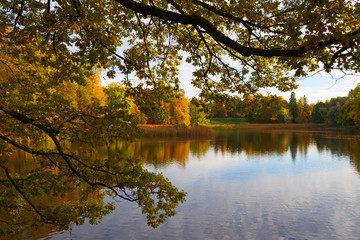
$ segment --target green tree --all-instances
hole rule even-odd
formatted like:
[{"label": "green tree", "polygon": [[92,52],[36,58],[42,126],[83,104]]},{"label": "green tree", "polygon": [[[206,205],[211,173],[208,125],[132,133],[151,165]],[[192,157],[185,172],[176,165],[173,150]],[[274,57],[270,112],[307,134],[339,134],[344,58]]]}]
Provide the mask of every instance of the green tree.
[{"label": "green tree", "polygon": [[328,123],[332,125],[335,125],[340,124],[341,120],[340,121],[341,116],[344,112],[343,107],[348,98],[349,97],[338,97],[336,98],[331,98],[327,105],[327,110],[328,108],[327,115]]},{"label": "green tree", "polygon": [[360,124],[360,84],[358,84],[358,86],[349,92],[348,96],[348,100],[345,102],[344,107],[346,113],[347,111],[347,115],[345,118],[343,115],[343,120],[344,118],[346,122],[346,118],[351,119],[351,120],[354,124],[359,126]]},{"label": "green tree", "polygon": [[316,123],[325,123],[325,116],[326,108],[324,103],[320,101],[314,105],[311,115],[311,122]]},{"label": "green tree", "polygon": [[191,102],[190,107],[190,112],[189,112],[191,119],[191,126],[202,126],[207,125],[211,122],[210,121],[207,117],[206,113],[204,112],[202,107],[200,106],[196,106],[196,104],[192,104]]},{"label": "green tree", "polygon": [[206,115],[203,116],[207,119],[209,119],[213,117],[212,104],[204,99],[199,99],[195,97],[193,97],[190,102],[192,104],[189,106],[193,106],[192,105],[196,107],[196,109],[198,109]]},{"label": "green tree", "polygon": [[295,121],[298,123],[303,123],[305,120],[305,116],[303,115],[304,111],[304,109],[305,105],[304,107],[303,97],[300,97],[300,98],[296,105],[296,117]]},{"label": "green tree", "polygon": [[289,100],[289,104],[288,104],[290,116],[292,117],[292,122],[296,122],[297,116],[298,118],[298,113],[297,102],[296,97],[294,92],[292,92]]},{"label": "green tree", "polygon": [[328,111],[328,123],[332,125],[336,125],[338,122],[338,118],[341,111],[341,107],[342,107],[339,102],[334,106],[330,107]]}]

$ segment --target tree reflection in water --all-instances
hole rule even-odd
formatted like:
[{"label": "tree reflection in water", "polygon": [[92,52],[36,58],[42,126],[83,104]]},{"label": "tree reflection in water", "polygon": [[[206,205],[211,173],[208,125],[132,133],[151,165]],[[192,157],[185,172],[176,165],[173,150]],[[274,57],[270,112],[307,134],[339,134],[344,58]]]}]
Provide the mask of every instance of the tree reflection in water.
[{"label": "tree reflection in water", "polygon": [[17,238],[15,233],[19,232],[23,236],[30,239],[35,239],[45,236],[54,229],[58,230],[70,228],[74,224],[79,225],[87,221],[91,224],[95,224],[101,221],[102,217],[112,212],[115,208],[114,202],[105,202],[103,197],[108,196],[137,203],[146,217],[149,226],[155,227],[164,222],[166,218],[175,215],[177,204],[184,202],[185,192],[177,190],[163,175],[150,172],[143,168],[143,164],[139,159],[124,155],[132,155],[125,151],[119,152],[109,147],[89,150],[71,146],[69,150],[71,154],[75,152],[82,153],[81,162],[73,162],[74,172],[60,156],[54,155],[44,158],[23,152],[19,150],[12,154],[1,154],[0,159],[0,236],[5,236],[4,239]]},{"label": "tree reflection in water", "polygon": [[214,128],[215,136],[208,139],[168,138],[143,139],[134,143],[122,144],[117,145],[117,150],[128,153],[133,157],[143,158],[144,162],[156,166],[162,166],[175,163],[185,167],[190,155],[198,157],[202,157],[213,147],[216,153],[245,154],[248,156],[277,154],[282,155],[289,151],[291,155],[292,160],[295,161],[298,154],[306,156],[309,148],[315,146],[320,152],[328,150],[334,155],[349,155],[352,163],[360,174],[360,137],[345,131],[305,131],[270,129],[238,129]]}]

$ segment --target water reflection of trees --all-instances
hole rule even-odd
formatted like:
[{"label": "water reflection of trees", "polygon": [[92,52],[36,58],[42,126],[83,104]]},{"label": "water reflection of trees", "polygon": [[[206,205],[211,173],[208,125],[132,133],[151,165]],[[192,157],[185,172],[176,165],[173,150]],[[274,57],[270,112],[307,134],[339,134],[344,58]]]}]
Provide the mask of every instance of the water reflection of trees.
[{"label": "water reflection of trees", "polygon": [[299,156],[306,156],[310,147],[316,147],[320,152],[329,150],[332,155],[343,156],[349,156],[351,162],[360,174],[360,139],[355,138],[356,135],[349,134],[342,132],[305,132],[280,130],[234,129],[215,129],[215,136],[211,139],[204,140],[188,139],[173,139],[169,138],[165,139],[147,139],[126,145],[121,145],[122,152],[130,153],[134,157],[141,157],[147,164],[152,164],[156,167],[163,166],[176,162],[180,165],[185,167],[190,156],[201,157],[205,155],[212,147],[216,153],[229,154],[238,154],[242,153],[248,156],[252,156],[276,154],[284,155],[286,152],[291,155],[292,161],[296,161]]},{"label": "water reflection of trees", "polygon": [[[96,184],[88,184],[80,180],[78,176],[65,171],[66,163],[56,156],[50,156],[49,161],[41,157],[27,153],[18,149],[11,154],[9,149],[7,154],[0,153],[0,239],[17,239],[24,235],[26,239],[37,239],[46,236],[55,229],[67,229],[74,224],[83,224],[86,219],[91,224],[99,222],[103,217],[114,210],[114,202],[109,203],[104,201],[105,196],[115,196],[114,189],[118,188],[124,194],[121,198],[138,204],[146,215],[148,224],[155,227],[164,221],[166,217],[175,215],[175,209],[178,204],[176,198],[181,197],[181,203],[185,197],[185,193],[171,187],[171,183],[160,174],[155,174],[144,169],[141,160],[130,157],[134,155],[132,146],[127,143],[114,141],[113,144],[86,147],[73,145],[66,147],[69,152],[77,152],[82,154],[83,163],[88,168],[79,167],[79,171],[84,172],[89,169],[93,170],[91,176],[86,180],[95,182]],[[127,191],[128,186],[134,190]]]},{"label": "water reflection of trees", "polygon": [[167,165],[175,162],[181,166],[185,167],[190,155],[190,154],[200,158],[202,156],[211,148],[210,139],[206,140],[200,140],[175,138],[162,138],[156,139],[143,139],[142,140],[130,143],[118,142],[114,142],[111,147],[112,150],[116,150],[123,153],[125,156],[130,157],[141,158],[144,163],[152,165],[156,167],[166,166]]},{"label": "water reflection of trees", "polygon": [[[13,155],[6,156],[7,160],[6,167],[0,171],[0,239],[37,239],[47,237],[52,231],[68,228],[68,223],[77,224],[82,224],[87,218],[90,223],[95,223],[105,215],[111,212],[114,208],[112,204],[106,204],[103,202],[105,193],[98,188],[90,188],[85,184],[66,177],[58,168],[49,168],[35,157],[22,151],[16,151]],[[0,160],[4,161],[4,156],[0,156]],[[16,181],[16,185],[11,183]]]},{"label": "water reflection of trees", "polygon": [[253,129],[247,130],[245,129],[233,130],[220,130],[215,134],[214,145],[215,151],[228,152],[233,154],[244,153],[249,156],[255,155],[274,154],[284,154],[289,151],[292,159],[294,162],[299,154],[306,157],[309,147],[314,146],[318,149],[319,152],[328,151],[333,155],[340,156],[348,156],[351,163],[360,174],[360,138],[353,134],[341,131],[321,132],[301,132],[291,131],[269,130],[257,130]]},{"label": "water reflection of trees", "polygon": [[354,167],[359,174],[360,172],[360,138],[357,137],[357,135],[348,135],[335,134],[331,135],[327,135],[325,138],[321,135],[317,135],[313,136],[314,143],[320,152],[329,151],[331,155],[335,155],[339,157],[348,156],[350,160],[350,162]]},{"label": "water reflection of trees", "polygon": [[298,152],[303,155],[306,155],[307,149],[311,140],[311,136],[306,134],[282,133],[277,131],[251,130],[242,130],[231,130],[221,131],[219,130],[214,139],[214,145],[215,151],[229,152],[233,154],[244,153],[249,156],[256,155],[260,155],[276,153],[281,155],[285,154],[289,149],[294,160]]}]

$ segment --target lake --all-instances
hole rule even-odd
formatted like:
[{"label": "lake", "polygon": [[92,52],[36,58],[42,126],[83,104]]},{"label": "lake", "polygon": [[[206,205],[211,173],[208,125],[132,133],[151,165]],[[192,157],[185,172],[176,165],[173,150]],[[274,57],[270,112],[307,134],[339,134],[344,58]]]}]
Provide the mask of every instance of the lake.
[{"label": "lake", "polygon": [[156,229],[147,226],[145,217],[135,203],[124,201],[116,202],[116,209],[112,214],[105,216],[99,225],[86,224],[79,226],[73,226],[70,230],[58,232],[50,231],[41,236],[21,234],[13,239],[128,239],[238,239],[360,239],[360,138],[356,135],[347,132],[329,131],[280,130],[276,129],[214,128],[215,136],[207,139],[161,138],[142,139],[136,142],[122,145],[124,154],[143,158],[146,169],[156,172],[161,172],[177,187],[187,192],[186,202],[179,206],[177,215],[168,219]]}]

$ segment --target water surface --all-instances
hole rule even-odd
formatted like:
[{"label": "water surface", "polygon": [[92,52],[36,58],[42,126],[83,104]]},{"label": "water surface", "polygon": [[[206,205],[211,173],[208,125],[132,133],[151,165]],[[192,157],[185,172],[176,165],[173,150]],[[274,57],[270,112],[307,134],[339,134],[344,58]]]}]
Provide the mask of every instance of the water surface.
[{"label": "water surface", "polygon": [[140,140],[134,143],[117,145],[126,154],[143,158],[145,166],[153,172],[162,172],[177,187],[187,192],[187,201],[178,207],[178,213],[154,230],[146,225],[146,219],[136,204],[123,201],[116,204],[117,208],[114,213],[104,217],[101,223],[97,225],[74,226],[71,230],[59,232],[51,232],[45,239],[213,239],[360,239],[360,181],[359,177],[360,163],[360,141],[356,135],[336,132],[325,132],[242,129],[216,129],[215,138],[209,139],[154,138]]}]

